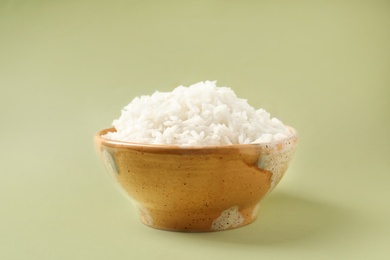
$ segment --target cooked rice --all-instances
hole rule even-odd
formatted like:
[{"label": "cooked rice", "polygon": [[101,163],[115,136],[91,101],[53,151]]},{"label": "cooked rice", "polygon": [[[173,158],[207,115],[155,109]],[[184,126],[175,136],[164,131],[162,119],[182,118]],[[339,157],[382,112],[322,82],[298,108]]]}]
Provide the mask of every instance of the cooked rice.
[{"label": "cooked rice", "polygon": [[150,144],[168,144],[188,146],[221,145],[261,143],[284,139],[291,134],[289,130],[278,118],[271,118],[269,113],[263,109],[256,110],[248,104],[246,100],[237,97],[233,90],[227,87],[217,87],[215,81],[206,81],[197,83],[188,87],[180,86],[176,88],[171,92],[156,92],[149,96],[141,96],[134,99],[123,109],[120,118],[112,121],[116,131],[108,133],[102,137],[114,140]]}]

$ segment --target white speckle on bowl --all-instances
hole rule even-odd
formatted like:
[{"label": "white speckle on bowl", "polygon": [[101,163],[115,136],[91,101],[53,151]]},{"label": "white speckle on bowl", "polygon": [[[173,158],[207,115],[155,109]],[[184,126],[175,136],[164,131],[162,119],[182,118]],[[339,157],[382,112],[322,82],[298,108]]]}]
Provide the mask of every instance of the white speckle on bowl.
[{"label": "white speckle on bowl", "polygon": [[271,185],[269,191],[270,193],[273,189],[278,183],[281,179],[286,171],[293,156],[295,151],[296,141],[289,138],[279,145],[277,144],[262,145],[263,149],[264,149],[261,157],[258,163],[258,168],[266,170],[272,173],[271,181]]},{"label": "white speckle on bowl", "polygon": [[260,205],[260,203],[258,203],[253,210],[252,215],[252,219],[255,219],[257,215]]},{"label": "white speckle on bowl", "polygon": [[148,225],[153,225],[154,223],[154,221],[148,209],[145,207],[139,204],[136,205],[139,211],[140,217],[142,222],[143,222]]},{"label": "white speckle on bowl", "polygon": [[133,198],[131,196],[118,181],[118,176],[119,172],[118,167],[114,158],[114,157],[108,150],[104,149],[102,152],[102,156],[104,164],[106,167],[110,175],[115,183],[127,198],[128,198],[134,203],[137,201]]},{"label": "white speckle on bowl", "polygon": [[110,153],[110,152],[105,149],[102,152],[102,157],[105,165],[108,171],[111,175],[111,176],[115,178],[115,174],[117,174],[118,173],[115,161],[113,157]]},{"label": "white speckle on bowl", "polygon": [[221,230],[225,230],[231,228],[237,227],[243,224],[244,220],[243,216],[242,215],[239,211],[239,207],[238,206],[234,206],[222,212],[220,216],[216,219],[213,222],[210,228],[210,229],[214,231]]}]

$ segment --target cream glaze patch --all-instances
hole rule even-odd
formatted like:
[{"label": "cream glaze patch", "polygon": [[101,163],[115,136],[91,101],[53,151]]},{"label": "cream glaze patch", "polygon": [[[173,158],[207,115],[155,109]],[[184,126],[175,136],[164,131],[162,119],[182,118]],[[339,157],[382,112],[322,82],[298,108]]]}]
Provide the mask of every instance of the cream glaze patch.
[{"label": "cream glaze patch", "polygon": [[252,219],[255,219],[257,215],[260,205],[260,203],[258,203],[253,210],[252,215]]},{"label": "cream glaze patch", "polygon": [[142,222],[148,225],[153,225],[154,223],[154,221],[149,211],[146,207],[143,206],[138,204],[139,205],[136,205],[139,211],[140,217]]},{"label": "cream glaze patch", "polygon": [[288,167],[289,163],[293,156],[295,151],[296,141],[289,138],[280,145],[271,144],[264,146],[264,151],[258,163],[258,167],[265,170],[270,171],[272,174],[271,180],[271,184],[269,192],[273,190],[273,189],[283,176]]},{"label": "cream glaze patch", "polygon": [[102,156],[104,164],[106,167],[108,171],[111,175],[111,176],[115,178],[115,175],[118,173],[117,168],[115,161],[115,160],[111,154],[110,153],[110,152],[105,149],[102,152]]},{"label": "cream glaze patch", "polygon": [[239,207],[238,206],[234,206],[222,212],[220,216],[216,219],[213,222],[210,228],[212,231],[224,230],[237,227],[243,224],[244,220],[244,219],[242,215],[239,211]]},{"label": "cream glaze patch", "polygon": [[136,201],[124,188],[118,180],[118,176],[119,172],[117,165],[114,158],[110,153],[110,152],[105,149],[102,152],[102,157],[105,165],[110,175],[113,179],[115,183],[121,192],[134,203],[136,203]]}]

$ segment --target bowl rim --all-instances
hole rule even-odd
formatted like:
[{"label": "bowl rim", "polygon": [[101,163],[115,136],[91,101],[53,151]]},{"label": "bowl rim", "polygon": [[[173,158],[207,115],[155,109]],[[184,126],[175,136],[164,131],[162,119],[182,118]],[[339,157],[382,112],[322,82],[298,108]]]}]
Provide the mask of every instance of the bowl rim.
[{"label": "bowl rim", "polygon": [[137,148],[135,147],[144,148],[148,148],[170,150],[182,149],[193,150],[215,149],[238,148],[242,148],[271,147],[284,143],[289,142],[297,142],[298,136],[297,132],[292,126],[287,126],[291,133],[291,135],[287,137],[280,140],[267,142],[258,143],[242,144],[220,145],[186,145],[160,144],[140,143],[123,141],[108,139],[101,136],[105,134],[110,131],[115,131],[115,127],[106,128],[99,131],[95,134],[95,141],[104,144],[112,146],[128,147]]}]

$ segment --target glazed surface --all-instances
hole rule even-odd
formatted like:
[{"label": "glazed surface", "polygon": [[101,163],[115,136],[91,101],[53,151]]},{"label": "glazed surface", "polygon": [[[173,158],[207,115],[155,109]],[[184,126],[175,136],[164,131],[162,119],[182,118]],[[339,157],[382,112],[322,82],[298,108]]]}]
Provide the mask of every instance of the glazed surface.
[{"label": "glazed surface", "polygon": [[146,225],[161,229],[181,231],[209,231],[224,230],[239,227],[250,223],[256,219],[259,201],[274,187],[275,179],[271,170],[279,171],[278,182],[286,169],[289,159],[283,153],[279,164],[274,161],[278,159],[272,154],[279,153],[289,143],[282,143],[277,146],[245,145],[239,146],[222,146],[203,149],[196,148],[192,149],[175,147],[132,145],[125,145],[109,142],[98,136],[96,141],[108,170],[121,187],[135,203],[140,215],[141,221]]}]

